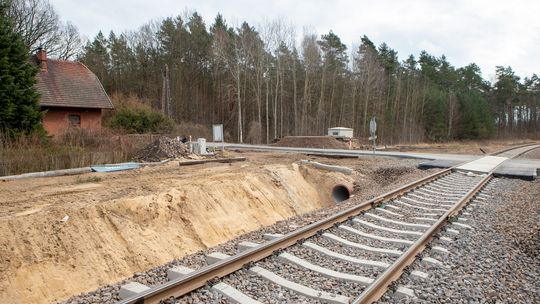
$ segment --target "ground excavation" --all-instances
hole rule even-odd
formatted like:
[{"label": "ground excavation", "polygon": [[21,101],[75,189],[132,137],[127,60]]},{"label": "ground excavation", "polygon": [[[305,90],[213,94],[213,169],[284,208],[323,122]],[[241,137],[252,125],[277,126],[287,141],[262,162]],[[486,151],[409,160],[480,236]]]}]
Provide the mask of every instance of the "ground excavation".
[{"label": "ground excavation", "polygon": [[[302,155],[273,155],[261,153],[230,153],[248,157],[248,161],[234,164],[207,164],[181,168],[175,161],[159,166],[109,174],[97,173],[82,175],[0,182],[0,265],[1,273],[0,297],[3,303],[49,303],[64,300],[77,293],[93,290],[99,286],[114,283],[140,272],[195,252],[214,246],[241,235],[289,218],[333,206],[329,191],[337,183],[351,184],[355,182],[365,187],[362,197],[380,192],[390,179],[401,181],[405,178],[428,173],[413,169],[415,162],[384,159],[321,159],[327,163],[348,164],[356,170],[352,175],[318,170],[295,162],[309,157]],[[389,168],[396,168],[402,175],[392,175]],[[379,175],[369,176],[378,169]]]},{"label": "ground excavation", "polygon": [[[0,303],[114,303],[119,300],[118,291],[123,284],[134,282],[155,286],[167,282],[167,269],[180,265],[195,269],[205,266],[207,253],[218,252],[233,255],[238,253],[237,244],[242,241],[264,242],[263,233],[288,233],[418,179],[439,172],[439,169],[420,170],[415,167],[424,160],[379,157],[333,158],[263,152],[227,151],[226,157],[246,157],[245,162],[225,163],[210,163],[180,167],[178,161],[117,173],[95,173],[73,176],[38,178],[0,182]],[[336,204],[332,199],[331,191],[336,184],[347,185],[353,192],[351,199]],[[521,242],[529,253],[537,251],[534,239],[539,228],[529,224]],[[323,170],[304,160],[351,168],[352,174]],[[203,290],[188,297],[187,303],[210,301],[215,295]],[[536,212],[515,215],[533,223]],[[538,158],[538,149],[522,155],[531,159]],[[523,184],[522,191],[528,192],[539,185]],[[512,223],[505,231],[516,231]],[[515,267],[528,268],[518,262]],[[503,287],[500,291],[514,295]],[[521,293],[518,297],[527,297],[529,293]],[[510,191],[507,199],[514,200]],[[491,294],[481,296],[494,299]],[[440,292],[434,289],[435,298]]]}]

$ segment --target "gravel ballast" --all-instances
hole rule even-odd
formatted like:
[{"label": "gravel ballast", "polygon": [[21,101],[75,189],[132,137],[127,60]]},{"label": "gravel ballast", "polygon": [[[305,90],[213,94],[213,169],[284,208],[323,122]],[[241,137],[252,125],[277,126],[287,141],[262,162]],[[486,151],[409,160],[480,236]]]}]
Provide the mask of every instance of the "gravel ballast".
[{"label": "gravel ballast", "polygon": [[519,157],[519,158],[528,159],[540,159],[540,148],[537,148],[525,153],[520,156]]},{"label": "gravel ballast", "polygon": [[410,269],[423,271],[429,273],[429,278],[425,280],[413,279],[405,275],[396,283],[414,289],[418,299],[405,298],[396,300],[389,292],[378,303],[540,303],[540,238],[540,205],[537,200],[540,195],[540,184],[538,180],[531,182],[513,179],[494,179],[483,193],[490,195],[487,199],[473,201],[478,206],[465,208],[470,215],[462,217],[467,218],[466,224],[472,226],[473,230],[451,227],[461,232],[453,237],[455,242],[449,243],[434,240],[433,245],[441,245],[450,250],[449,254],[441,255],[428,248],[423,255],[436,257],[451,269],[446,269],[416,262],[412,264]]}]

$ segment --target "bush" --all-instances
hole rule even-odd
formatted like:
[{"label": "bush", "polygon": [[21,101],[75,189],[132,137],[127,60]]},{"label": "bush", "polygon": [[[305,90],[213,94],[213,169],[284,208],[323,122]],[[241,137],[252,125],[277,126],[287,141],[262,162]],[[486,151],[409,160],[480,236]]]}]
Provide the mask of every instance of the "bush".
[{"label": "bush", "polygon": [[172,122],[160,113],[142,109],[119,108],[109,122],[109,127],[116,129],[120,129],[128,133],[167,133],[172,131],[174,127]]},{"label": "bush", "polygon": [[106,124],[111,128],[128,133],[171,133],[174,129],[174,124],[172,120],[166,117],[160,112],[155,111],[142,100],[132,95],[127,96],[119,94],[113,94],[111,98],[115,106],[116,110],[112,113],[107,113],[104,116],[106,120]]}]

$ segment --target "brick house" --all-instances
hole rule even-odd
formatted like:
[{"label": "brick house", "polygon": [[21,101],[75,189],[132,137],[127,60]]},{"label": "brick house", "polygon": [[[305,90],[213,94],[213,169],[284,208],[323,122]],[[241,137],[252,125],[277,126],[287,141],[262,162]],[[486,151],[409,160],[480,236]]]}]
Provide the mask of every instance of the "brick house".
[{"label": "brick house", "polygon": [[80,128],[88,130],[101,130],[102,109],[113,109],[112,103],[96,75],[80,62],[48,59],[45,50],[40,49],[34,57],[35,61],[39,68],[36,88],[41,95],[40,104],[42,110],[46,110],[43,120],[43,126],[50,135],[59,135],[71,128]]}]

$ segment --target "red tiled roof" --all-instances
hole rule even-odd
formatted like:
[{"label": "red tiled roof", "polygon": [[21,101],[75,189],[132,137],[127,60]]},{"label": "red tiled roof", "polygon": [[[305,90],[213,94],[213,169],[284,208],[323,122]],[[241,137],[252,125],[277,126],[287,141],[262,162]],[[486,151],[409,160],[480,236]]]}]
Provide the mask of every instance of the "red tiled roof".
[{"label": "red tiled roof", "polygon": [[37,83],[36,87],[41,94],[40,105],[43,106],[66,107],[91,108],[103,108],[112,109],[113,106],[108,96],[102,86],[98,78],[83,64],[79,62],[47,59],[47,70],[40,70],[37,76]]}]

